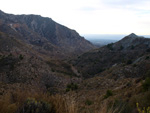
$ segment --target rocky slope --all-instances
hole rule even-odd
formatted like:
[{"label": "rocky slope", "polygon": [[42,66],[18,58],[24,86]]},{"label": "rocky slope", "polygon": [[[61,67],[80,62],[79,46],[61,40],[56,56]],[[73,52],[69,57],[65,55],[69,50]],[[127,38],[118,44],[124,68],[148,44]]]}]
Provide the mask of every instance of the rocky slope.
[{"label": "rocky slope", "polygon": [[[36,15],[14,15],[6,14],[0,10],[0,108],[0,112],[5,113],[22,113],[25,109],[26,113],[34,111],[38,113],[47,113],[51,112],[58,113],[80,113],[106,113],[110,112],[132,113],[138,113],[136,106],[137,101],[142,107],[148,107],[150,104],[150,63],[150,39],[138,36],[132,33],[116,43],[109,44],[103,47],[84,53],[82,53],[95,47],[81,37],[76,32],[56,23],[53,20]],[[79,55],[78,58],[74,58],[75,55]],[[68,59],[69,55],[73,59]],[[67,60],[63,59],[67,57]]]},{"label": "rocky slope", "polygon": [[[140,113],[139,109],[143,111],[149,107],[150,101],[150,70],[149,72],[150,66],[150,39],[138,36],[134,34],[130,34],[121,40],[113,44],[111,44],[84,54],[80,56],[76,59],[71,61],[78,69],[82,75],[84,79],[80,84],[79,89],[77,94],[77,101],[80,105],[81,111],[87,113],[93,111],[103,113],[107,113],[108,111],[111,113],[117,112],[124,113]],[[137,102],[139,106],[137,110]],[[103,69],[105,70],[100,70]]]},{"label": "rocky slope", "polygon": [[54,92],[58,90],[65,90],[66,85],[72,81],[78,82],[82,81],[76,76],[80,75],[74,67],[68,63],[62,60],[82,53],[91,49],[95,47],[83,38],[77,32],[59,24],[55,22],[51,19],[42,17],[38,15],[17,15],[7,14],[1,11],[0,12],[0,81],[2,84],[6,84],[9,86],[5,89],[11,89],[13,85],[13,87],[17,87],[21,85],[28,86],[32,89],[32,87],[40,88],[45,91],[50,90],[50,92]]},{"label": "rocky slope", "polygon": [[89,42],[82,37],[74,30],[72,30],[55,22],[51,19],[49,18],[45,18],[38,15],[17,15],[7,14],[1,11],[0,12],[0,31],[15,37],[20,40],[27,43],[28,44],[32,45],[35,50],[41,53],[47,52],[45,53],[48,54],[48,53],[52,56],[58,57],[62,58],[62,56],[68,56],[76,54],[80,54],[84,52],[94,48],[94,46]]},{"label": "rocky slope", "polygon": [[77,59],[71,61],[74,66],[80,71],[85,78],[88,77],[92,77],[97,74],[115,65],[124,63],[126,64],[130,64],[134,62],[139,58],[144,55],[149,53],[150,49],[150,39],[142,37],[140,37],[132,33],[132,34],[129,35],[125,37],[121,40],[115,43],[112,43],[98,49],[85,53],[77,58]]}]

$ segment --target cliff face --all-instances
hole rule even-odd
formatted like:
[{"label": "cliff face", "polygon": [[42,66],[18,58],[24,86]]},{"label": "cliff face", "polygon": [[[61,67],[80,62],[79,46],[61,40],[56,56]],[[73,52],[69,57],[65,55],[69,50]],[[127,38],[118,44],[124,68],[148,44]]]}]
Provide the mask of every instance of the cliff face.
[{"label": "cliff face", "polygon": [[[94,46],[89,42],[82,37],[74,30],[72,30],[55,22],[51,19],[49,18],[45,18],[38,15],[17,15],[7,14],[1,11],[0,12],[0,23],[1,29],[0,27],[1,32],[12,35],[12,36],[17,35],[18,39],[23,41],[34,46],[33,48],[35,48],[41,52],[46,51],[47,51],[48,54],[49,52],[55,56],[64,56],[74,54],[80,54],[84,52],[94,48]],[[40,50],[44,49],[43,50],[43,51]],[[59,55],[57,54],[58,52],[59,54]]]}]

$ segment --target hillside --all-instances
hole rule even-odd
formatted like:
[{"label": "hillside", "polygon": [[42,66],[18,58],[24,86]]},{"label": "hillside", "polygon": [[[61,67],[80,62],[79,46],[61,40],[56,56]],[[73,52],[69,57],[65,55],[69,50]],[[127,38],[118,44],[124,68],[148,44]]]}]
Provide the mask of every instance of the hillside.
[{"label": "hillside", "polygon": [[68,63],[63,60],[69,57],[73,57],[91,49],[96,47],[91,44],[91,43],[87,41],[82,37],[75,31],[70,29],[55,22],[51,19],[42,17],[38,15],[17,15],[7,14],[1,11],[0,12],[0,82],[6,87],[4,92],[2,89],[1,92],[3,94],[12,89],[12,86],[15,90],[17,88],[22,89],[22,87],[26,87],[25,89],[39,89],[42,91],[49,91],[52,93],[63,91],[66,85],[72,81],[78,82],[82,81],[78,77],[79,75],[74,67]]},{"label": "hillside", "polygon": [[0,12],[0,82],[8,85],[8,90],[14,85],[13,87],[18,87],[18,85],[23,85],[26,87],[31,87],[28,89],[32,89],[32,87],[41,88],[42,91],[50,90],[52,93],[57,92],[63,88],[73,79],[73,81],[78,82],[80,81],[79,75],[74,67],[68,63],[63,60],[69,57],[73,57],[91,49],[96,47],[91,44],[91,43],[87,41],[82,37],[75,31],[70,29],[55,22],[51,19],[42,17],[38,15],[17,15],[7,14],[1,11]]},{"label": "hillside", "polygon": [[21,40],[25,43],[29,44],[40,53],[48,55],[46,54],[48,54],[53,57],[57,57],[61,58],[66,56],[70,56],[76,54],[80,54],[91,49],[95,48],[92,44],[79,35],[75,30],[72,30],[68,28],[57,23],[51,19],[50,18],[42,17],[38,15],[17,15],[7,14],[1,11],[0,12],[0,31],[4,33],[8,34],[18,39],[16,40]]},{"label": "hillside", "polygon": [[[81,104],[79,108],[83,112],[90,112],[94,111],[100,113],[108,113],[106,112],[115,113],[141,113],[140,110],[147,111],[150,104],[150,77],[150,70],[149,72],[150,64],[150,39],[139,36],[132,33],[121,40],[117,42],[86,53],[85,53],[77,58],[70,61],[78,70],[82,76],[84,80],[80,83],[79,88],[77,95],[77,101]],[[138,105],[138,110],[137,108]]]},{"label": "hillside", "polygon": [[141,113],[140,110],[145,109],[149,110],[150,100],[150,39],[139,36],[133,33],[125,37],[121,40],[115,43],[112,43],[102,47],[97,48],[80,36],[77,32],[59,24],[49,18],[45,18],[38,15],[17,15],[7,14],[1,11],[0,12],[0,113]]},{"label": "hillside", "polygon": [[131,34],[125,37],[121,40],[115,43],[112,43],[98,49],[85,53],[80,56],[78,56],[78,58],[71,61],[74,66],[80,71],[85,78],[92,77],[97,74],[100,73],[105,70],[109,69],[109,68],[118,64],[127,63],[125,64],[130,64],[136,61],[139,57],[143,56],[143,54],[148,54],[150,49],[150,39],[142,37],[136,36],[135,34]]}]

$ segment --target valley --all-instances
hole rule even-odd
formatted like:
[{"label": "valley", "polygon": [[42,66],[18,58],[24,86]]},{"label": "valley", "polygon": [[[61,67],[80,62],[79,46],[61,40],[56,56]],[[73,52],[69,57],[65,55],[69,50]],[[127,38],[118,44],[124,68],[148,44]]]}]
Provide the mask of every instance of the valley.
[{"label": "valley", "polygon": [[75,31],[57,23],[50,18],[39,16],[41,15],[19,15],[7,14],[0,10],[0,113],[141,113],[140,110],[147,109],[150,105],[150,39],[143,36],[139,36],[133,33],[132,33],[117,40],[111,40],[98,44],[93,44],[80,35]]}]

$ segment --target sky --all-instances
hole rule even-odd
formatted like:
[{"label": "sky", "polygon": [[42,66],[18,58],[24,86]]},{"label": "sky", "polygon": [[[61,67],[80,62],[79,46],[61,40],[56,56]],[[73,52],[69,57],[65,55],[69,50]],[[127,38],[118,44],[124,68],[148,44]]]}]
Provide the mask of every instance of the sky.
[{"label": "sky", "polygon": [[139,35],[150,35],[150,0],[1,0],[0,5],[0,10],[1,10],[7,13],[18,14],[37,14],[45,17],[49,17],[53,19],[55,21],[72,29],[74,29],[80,34],[126,34],[135,33]]}]

